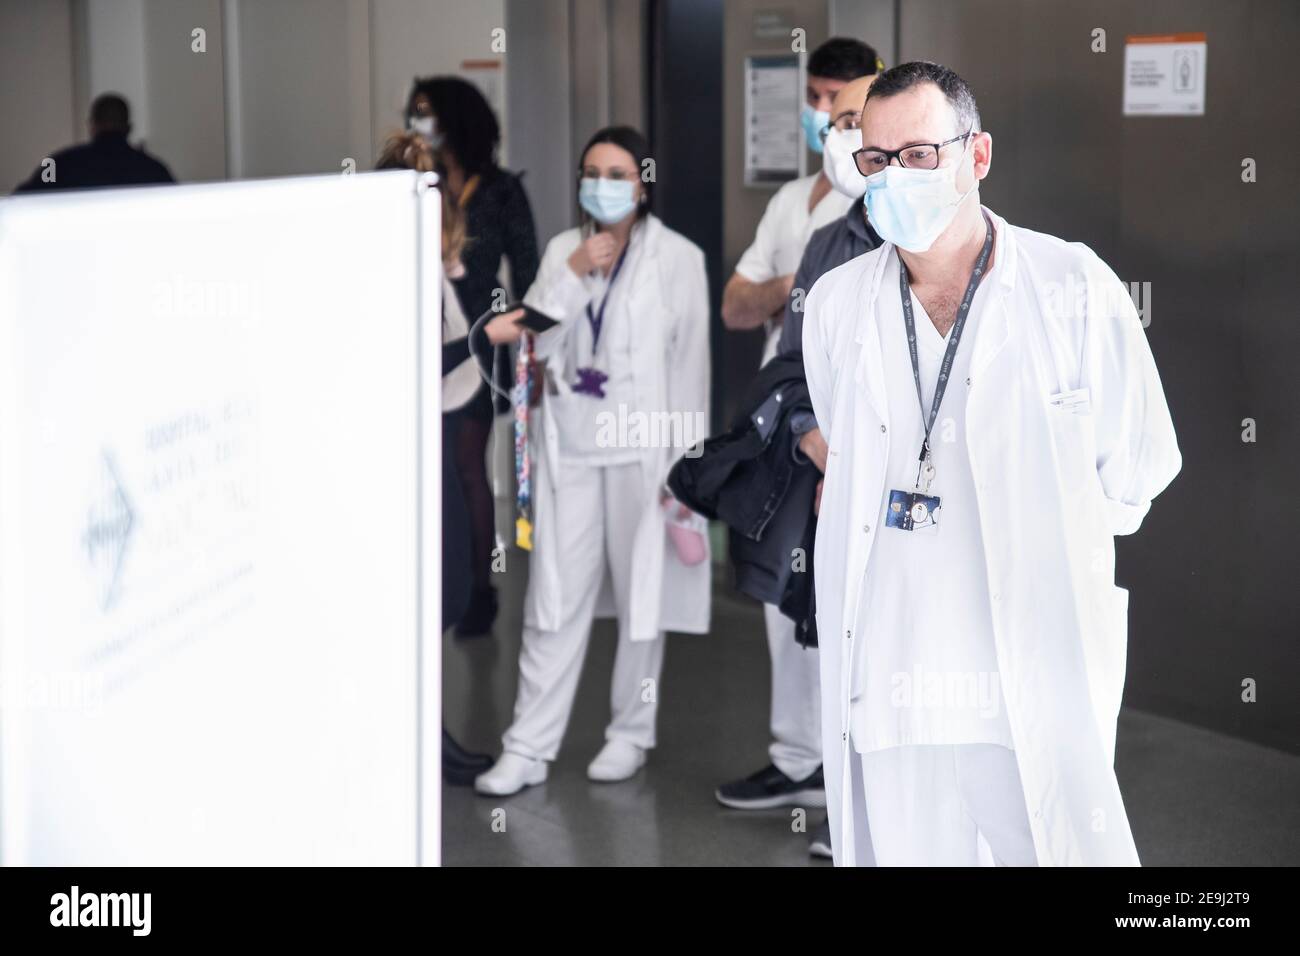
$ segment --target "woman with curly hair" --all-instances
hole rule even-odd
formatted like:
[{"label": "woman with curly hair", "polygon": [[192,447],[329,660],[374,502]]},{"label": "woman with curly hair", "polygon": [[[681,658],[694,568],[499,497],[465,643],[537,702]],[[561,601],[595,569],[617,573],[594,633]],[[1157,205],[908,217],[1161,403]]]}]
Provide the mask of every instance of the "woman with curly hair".
[{"label": "woman with curly hair", "polygon": [[[540,262],[532,212],[519,177],[496,164],[501,132],[496,118],[479,89],[462,79],[445,75],[416,80],[409,95],[406,114],[408,129],[422,137],[431,147],[433,168],[440,174],[441,186],[464,218],[467,241],[461,257],[463,272],[451,278],[456,297],[470,323],[501,302],[498,276],[503,260],[508,267],[511,293],[505,300],[515,301],[532,285]],[[498,610],[497,596],[490,577],[495,534],[494,504],[486,470],[486,450],[494,413],[507,411],[500,398],[495,405],[488,387],[483,383],[462,412],[455,461],[465,490],[471,530],[471,556],[474,585],[469,607],[456,632],[465,637],[489,632]],[[482,351],[483,372],[490,377],[495,363],[502,393],[510,392],[510,361],[493,361],[495,348]]]}]

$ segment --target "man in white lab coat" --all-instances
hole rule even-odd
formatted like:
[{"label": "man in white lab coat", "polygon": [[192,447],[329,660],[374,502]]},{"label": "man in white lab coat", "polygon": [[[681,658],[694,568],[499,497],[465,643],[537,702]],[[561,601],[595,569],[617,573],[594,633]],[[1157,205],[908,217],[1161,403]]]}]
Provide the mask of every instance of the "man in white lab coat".
[{"label": "man in white lab coat", "polygon": [[932,63],[907,63],[880,74],[866,98],[857,166],[867,179],[867,217],[886,244],[823,275],[806,299],[803,356],[816,418],[829,445],[815,553],[825,777],[835,859],[840,865],[1137,865],[1138,859],[1113,768],[1115,732],[1125,670],[1127,592],[1114,585],[1114,535],[1131,533],[1182,465],[1169,413],[1143,328],[1124,286],[1089,248],[1014,226],[980,205],[977,186],[992,168],[992,144],[968,85],[952,71]]}]

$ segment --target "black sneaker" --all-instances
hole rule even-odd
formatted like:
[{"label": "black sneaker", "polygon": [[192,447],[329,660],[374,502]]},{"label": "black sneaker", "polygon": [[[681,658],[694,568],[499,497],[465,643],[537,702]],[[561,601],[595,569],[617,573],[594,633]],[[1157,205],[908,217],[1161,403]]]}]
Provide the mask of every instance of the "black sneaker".
[{"label": "black sneaker", "polygon": [[786,806],[825,807],[823,771],[821,765],[803,781],[794,781],[773,765],[768,766],[744,779],[725,784],[718,788],[715,795],[719,803],[730,808],[749,810],[767,809]]},{"label": "black sneaker", "polygon": [[833,859],[829,821],[827,818],[813,833],[809,842],[809,855],[815,858]]}]

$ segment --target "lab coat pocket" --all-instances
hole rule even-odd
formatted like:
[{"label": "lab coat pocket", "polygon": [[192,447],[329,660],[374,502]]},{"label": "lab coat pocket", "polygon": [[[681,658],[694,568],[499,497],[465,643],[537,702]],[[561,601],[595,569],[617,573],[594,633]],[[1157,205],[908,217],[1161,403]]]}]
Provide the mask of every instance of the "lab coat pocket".
[{"label": "lab coat pocket", "polygon": [[1101,507],[1104,495],[1096,465],[1096,444],[1094,418],[1088,410],[1083,411],[1052,401],[1046,410],[1054,447],[1058,476],[1062,490],[1077,505],[1087,508],[1089,513]]}]

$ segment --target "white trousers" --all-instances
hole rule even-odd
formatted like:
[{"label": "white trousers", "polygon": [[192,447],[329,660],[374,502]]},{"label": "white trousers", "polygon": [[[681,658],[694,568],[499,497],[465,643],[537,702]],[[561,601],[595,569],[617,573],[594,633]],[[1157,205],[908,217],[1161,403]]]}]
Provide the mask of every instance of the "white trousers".
[{"label": "white trousers", "polygon": [[861,754],[851,751],[851,758],[858,766],[875,864],[879,866],[1036,866],[1036,857],[1014,752],[998,744],[980,744],[900,746]]},{"label": "white trousers", "polygon": [[[554,539],[563,576],[561,627],[553,632],[524,626],[519,663],[519,681],[513,721],[503,737],[504,750],[549,761],[555,759],[572,710],[604,574],[608,570],[618,613],[619,634],[610,694],[611,720],[606,731],[606,739],[623,739],[645,750],[654,747],[658,692],[665,642],[662,632],[656,640],[632,642],[628,636],[627,615],[632,587],[632,545],[643,506],[643,481],[640,463],[598,466],[566,462],[559,473]],[[528,588],[536,586],[537,578],[530,578]]]},{"label": "white trousers", "polygon": [[773,605],[763,605],[772,669],[770,759],[777,768],[795,781],[806,779],[822,762],[820,678],[819,656],[816,648],[804,648],[795,640],[795,624]]}]

